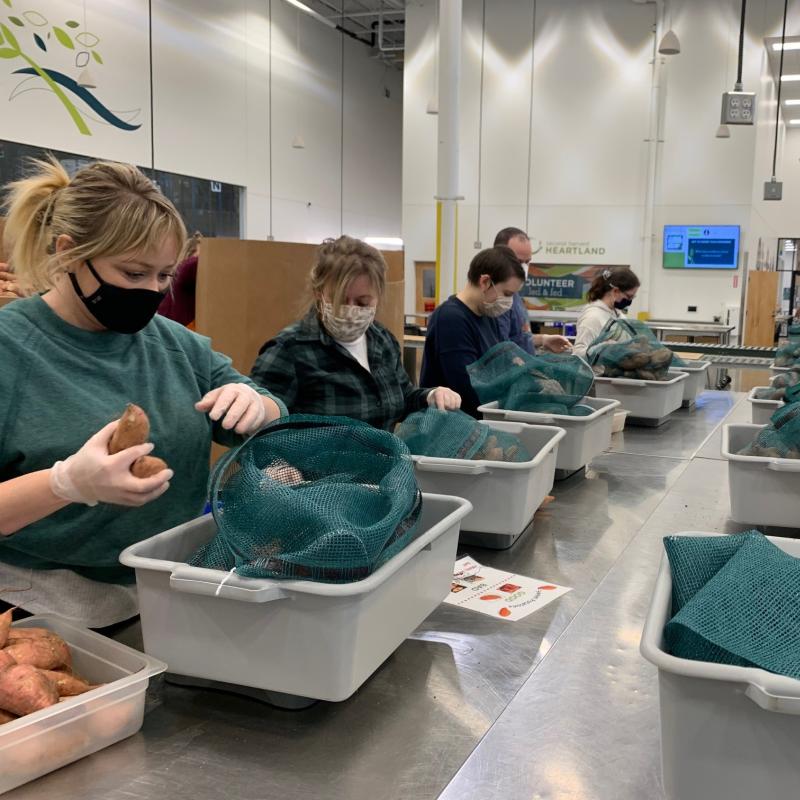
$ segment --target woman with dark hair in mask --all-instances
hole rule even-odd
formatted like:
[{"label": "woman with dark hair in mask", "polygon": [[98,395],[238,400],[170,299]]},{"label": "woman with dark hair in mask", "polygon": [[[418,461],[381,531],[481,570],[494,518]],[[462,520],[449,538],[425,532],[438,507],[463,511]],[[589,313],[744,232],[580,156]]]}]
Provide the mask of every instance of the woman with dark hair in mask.
[{"label": "woman with dark hair in mask", "polygon": [[588,292],[589,303],[584,309],[578,319],[576,337],[573,352],[580,357],[585,358],[589,347],[598,337],[609,321],[620,318],[622,312],[631,305],[640,285],[640,281],[633,271],[626,267],[605,269],[595,278]]},{"label": "woman with dark hair in mask", "polygon": [[[514,296],[523,285],[525,275],[519,259],[508,246],[497,246],[479,252],[473,259],[469,267],[467,284],[459,293],[450,297],[435,310],[429,319],[421,374],[422,384],[448,386],[462,396],[462,410],[477,417],[478,397],[471,385],[466,367],[477,360],[493,346],[504,340],[496,320],[512,307]],[[570,350],[570,342],[562,336],[538,334],[533,336],[534,344],[552,352],[561,353]]]},{"label": "woman with dark hair in mask", "polygon": [[[0,571],[0,613],[11,603],[28,613],[56,613],[93,628],[103,628],[133,618],[138,611],[133,571],[119,565],[118,556],[125,547],[201,514],[205,503],[212,439],[232,446],[286,411],[282,404],[232,368],[230,359],[211,350],[210,341],[155,313],[171,283],[178,255],[187,235],[177,209],[135,166],[97,161],[70,177],[56,160],[35,162],[33,174],[7,187],[5,238],[18,280],[33,294],[0,308],[0,348],[5,356],[0,376]],[[153,443],[134,445],[110,455],[109,446],[127,403],[139,405],[149,415],[151,440],[170,467],[148,477],[136,477],[130,469],[136,460],[153,450]]]},{"label": "woman with dark hair in mask", "polygon": [[251,373],[252,380],[263,386],[269,386],[286,404],[290,412],[331,416],[346,416],[389,430],[411,413],[429,407],[445,410],[457,409],[461,401],[459,396],[445,387],[428,384],[437,388],[414,387],[403,366],[399,344],[390,331],[374,319],[385,292],[387,265],[380,251],[362,241],[345,235],[324,241],[318,249],[308,279],[305,315],[263,345]]}]

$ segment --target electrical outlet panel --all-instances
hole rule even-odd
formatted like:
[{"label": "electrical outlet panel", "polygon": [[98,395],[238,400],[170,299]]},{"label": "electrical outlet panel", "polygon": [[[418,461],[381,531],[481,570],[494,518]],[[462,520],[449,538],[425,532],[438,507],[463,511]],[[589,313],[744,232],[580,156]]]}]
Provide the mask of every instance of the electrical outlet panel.
[{"label": "electrical outlet panel", "polygon": [[723,93],[722,100],[721,123],[731,125],[753,125],[755,120],[756,100],[756,93],[748,92],[733,91]]},{"label": "electrical outlet panel", "polygon": [[764,200],[782,200],[782,182],[774,180],[771,180],[764,183]]}]

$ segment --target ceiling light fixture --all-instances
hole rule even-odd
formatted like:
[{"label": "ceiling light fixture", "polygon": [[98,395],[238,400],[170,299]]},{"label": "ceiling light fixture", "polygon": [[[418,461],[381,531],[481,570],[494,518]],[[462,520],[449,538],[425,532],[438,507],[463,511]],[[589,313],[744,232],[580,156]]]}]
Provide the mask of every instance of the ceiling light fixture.
[{"label": "ceiling light fixture", "polygon": [[97,82],[87,66],[80,73],[77,82],[78,86],[89,89],[97,88]]},{"label": "ceiling light fixture", "polygon": [[781,76],[781,82],[796,82],[800,81],[800,74],[787,74]]},{"label": "ceiling light fixture", "polygon": [[716,138],[730,138],[731,134],[728,125],[723,123],[719,125],[716,134]]},{"label": "ceiling light fixture", "polygon": [[336,24],[305,4],[299,0],[285,0],[291,5],[322,23],[331,28],[336,29]]},{"label": "ceiling light fixture", "polygon": [[789,125],[800,125],[800,119],[790,119],[788,122]]},{"label": "ceiling light fixture", "polygon": [[675,55],[680,53],[680,43],[678,38],[674,31],[670,29],[662,38],[658,48],[658,52],[663,55]]},{"label": "ceiling light fixture", "polygon": [[782,46],[780,43],[773,43],[772,46],[773,51],[778,52],[782,50],[787,51],[791,51],[800,50],[800,42],[789,42]]},{"label": "ceiling light fixture", "polygon": [[800,99],[788,99],[790,100],[785,100],[784,103],[787,106],[796,106],[800,105]]},{"label": "ceiling light fixture", "polygon": [[403,239],[396,237],[384,237],[366,236],[364,242],[376,248],[390,248],[401,249],[403,246]]}]

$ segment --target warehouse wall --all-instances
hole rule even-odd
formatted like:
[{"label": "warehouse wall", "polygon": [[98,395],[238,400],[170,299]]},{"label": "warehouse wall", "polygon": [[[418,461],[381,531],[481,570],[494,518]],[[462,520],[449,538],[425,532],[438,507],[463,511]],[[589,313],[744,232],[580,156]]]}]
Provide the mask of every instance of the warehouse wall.
[{"label": "warehouse wall", "polygon": [[[355,235],[399,236],[400,220],[402,77],[398,71],[384,68],[364,46],[315,21],[282,0],[152,0],[154,114],[150,120],[148,9],[147,0],[112,0],[88,4],[85,28],[82,1],[44,0],[35,8],[22,0],[11,0],[11,9],[3,5],[0,20],[13,32],[22,50],[46,67],[76,79],[78,54],[85,51],[98,85],[92,94],[123,121],[140,127],[126,131],[100,120],[97,114],[67,89],[65,93],[84,119],[88,132],[81,132],[63,105],[37,78],[12,73],[25,65],[20,58],[0,60],[0,138],[150,166],[152,139],[155,168],[245,186],[245,236],[265,239],[270,232],[270,161],[272,166],[272,234],[283,241],[316,241],[344,230]],[[272,135],[270,160],[270,7],[272,19]],[[85,48],[76,37],[88,32],[100,40]],[[55,26],[68,36],[71,48],[56,38]],[[305,142],[302,150],[291,147],[296,136]],[[38,33],[46,51],[34,42]],[[103,64],[89,54],[95,49]]]},{"label": "warehouse wall", "polygon": [[[789,202],[779,212],[754,201],[754,184],[765,179],[753,164],[775,127],[734,128],[730,140],[716,139],[721,92],[734,86],[736,67],[739,5],[731,0],[672,0],[670,20],[681,40],[682,54],[664,59],[661,133],[658,152],[654,227],[649,274],[644,274],[643,220],[645,207],[654,7],[625,0],[539,0],[535,4],[513,0],[487,1],[482,127],[479,118],[482,0],[464,0],[461,172],[459,223],[460,280],[464,278],[476,241],[489,246],[496,231],[506,225],[525,226],[541,250],[534,256],[539,262],[630,264],[643,280],[643,292],[633,311],[648,309],[653,317],[709,319],[740,303],[741,269],[751,258],[755,214],[766,215],[772,229],[782,228],[791,217]],[[436,18],[434,0],[416,0],[408,6],[404,109],[403,233],[407,262],[407,308],[413,304],[413,262],[434,257],[435,117],[424,112],[434,84]],[[740,224],[743,236],[740,271],[684,273],[661,269],[661,230],[667,224]],[[764,94],[766,65],[762,37],[779,29],[779,4],[774,0],[748,2],[748,25],[744,71],[744,86]],[[604,251],[588,256],[557,251],[570,245]],[[480,174],[477,169],[479,129],[482,133]],[[531,165],[530,197],[527,189],[528,161]],[[699,306],[696,313],[687,312],[688,304]],[[528,125],[532,96],[533,126]]]}]

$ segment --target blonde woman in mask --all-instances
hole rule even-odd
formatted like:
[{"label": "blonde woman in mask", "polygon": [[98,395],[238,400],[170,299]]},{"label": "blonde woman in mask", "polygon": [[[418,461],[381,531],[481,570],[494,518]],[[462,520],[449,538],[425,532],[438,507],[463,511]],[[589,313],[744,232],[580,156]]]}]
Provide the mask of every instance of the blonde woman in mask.
[{"label": "blonde woman in mask", "polygon": [[[441,383],[458,392],[462,399],[462,409],[477,417],[478,397],[471,385],[466,367],[477,360],[493,346],[504,340],[497,319],[511,309],[514,297],[524,283],[525,273],[515,253],[508,246],[497,246],[479,252],[473,259],[469,267],[467,284],[459,293],[450,297],[436,309],[429,320],[421,374],[422,383]],[[555,353],[567,352],[571,347],[565,336],[538,334],[533,336],[534,345]]]},{"label": "blonde woman in mask", "polygon": [[[230,359],[211,350],[210,341],[155,313],[171,281],[187,233],[175,207],[136,166],[98,162],[79,170],[72,179],[56,160],[35,162],[30,176],[7,186],[5,240],[20,283],[34,294],[0,308],[0,349],[4,357],[0,380],[0,613],[13,604],[23,613],[56,613],[93,628],[106,628],[134,617],[138,610],[133,571],[119,565],[118,556],[127,546],[201,514],[205,502],[212,439],[231,446],[285,412],[279,402],[232,368]],[[112,455],[108,447],[127,403],[137,403],[150,417],[149,443],[128,447]],[[154,449],[170,466],[149,477],[138,477],[130,471],[134,462]]]},{"label": "blonde woman in mask", "polygon": [[399,344],[389,331],[374,319],[385,290],[387,266],[379,251],[360,240],[347,236],[325,241],[319,248],[309,278],[310,308],[304,317],[264,344],[250,375],[258,385],[268,386],[284,401],[290,412],[355,418],[388,430],[412,412],[428,407],[450,410],[460,407],[460,396],[447,388],[415,388],[404,370]]}]

